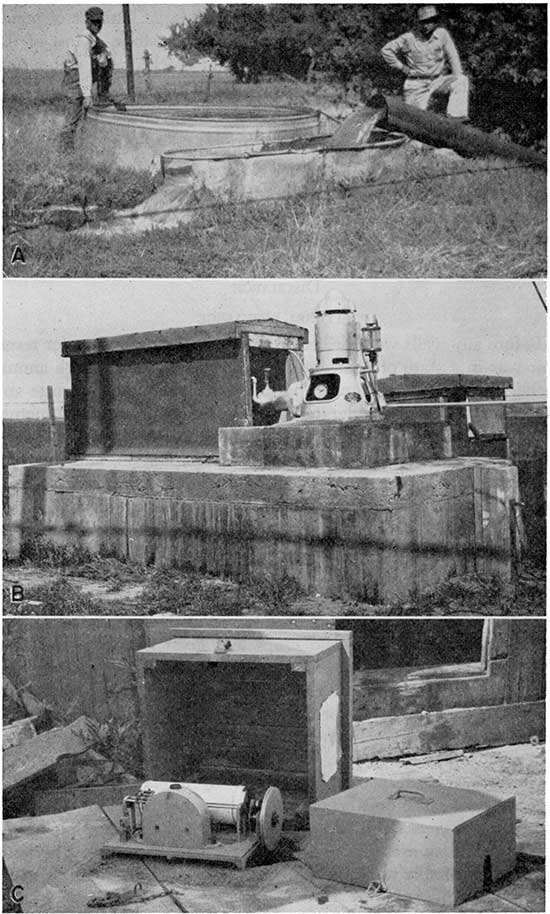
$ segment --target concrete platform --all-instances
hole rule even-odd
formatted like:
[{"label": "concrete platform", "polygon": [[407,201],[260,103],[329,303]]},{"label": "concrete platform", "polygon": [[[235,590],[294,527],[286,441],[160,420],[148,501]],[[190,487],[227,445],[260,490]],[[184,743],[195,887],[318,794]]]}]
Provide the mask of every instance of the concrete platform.
[{"label": "concrete platform", "polygon": [[225,466],[265,466],[334,467],[356,469],[420,461],[445,459],[453,457],[450,426],[442,422],[396,423],[385,420],[354,419],[346,421],[299,420],[267,426],[219,428],[220,465]]},{"label": "concrete platform", "polygon": [[237,467],[169,459],[97,458],[50,466],[38,464],[10,467],[10,522],[6,542],[9,554],[17,558],[24,541],[37,536],[146,564],[191,568],[236,580],[287,575],[297,580],[306,593],[371,602],[391,602],[434,587],[452,573],[475,572],[507,580],[511,577],[513,503],[518,501],[517,469],[505,461],[465,457],[453,459],[359,469]]}]

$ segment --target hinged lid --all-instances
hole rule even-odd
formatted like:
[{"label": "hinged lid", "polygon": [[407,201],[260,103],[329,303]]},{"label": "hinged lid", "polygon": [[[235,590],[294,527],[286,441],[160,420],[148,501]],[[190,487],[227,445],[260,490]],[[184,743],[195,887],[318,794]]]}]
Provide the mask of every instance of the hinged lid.
[{"label": "hinged lid", "polygon": [[348,790],[315,804],[319,808],[332,809],[362,816],[420,823],[442,829],[453,829],[500,804],[502,800],[484,792],[446,786],[435,780],[373,778]]},{"label": "hinged lid", "polygon": [[179,637],[138,651],[137,655],[145,661],[179,660],[183,661],[222,662],[285,663],[317,659],[339,649],[341,642],[336,637],[332,640],[312,640],[305,638],[294,638],[270,640],[259,638],[236,637],[232,635],[219,637]]}]

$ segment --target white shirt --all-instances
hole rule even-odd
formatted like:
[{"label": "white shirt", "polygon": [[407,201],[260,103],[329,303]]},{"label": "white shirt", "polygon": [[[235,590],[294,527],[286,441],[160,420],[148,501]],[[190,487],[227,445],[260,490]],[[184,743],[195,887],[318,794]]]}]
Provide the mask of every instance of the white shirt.
[{"label": "white shirt", "polygon": [[66,65],[71,68],[77,67],[79,71],[79,78],[81,90],[84,97],[92,95],[92,88],[91,50],[95,46],[96,40],[95,36],[87,30],[82,34],[77,35],[69,45]]},{"label": "white shirt", "polygon": [[427,39],[413,32],[408,32],[389,42],[384,46],[381,52],[383,58],[390,67],[401,71],[408,66],[411,76],[434,78],[450,72],[453,76],[462,75],[463,71],[457,49],[448,31],[441,27],[437,27]]}]

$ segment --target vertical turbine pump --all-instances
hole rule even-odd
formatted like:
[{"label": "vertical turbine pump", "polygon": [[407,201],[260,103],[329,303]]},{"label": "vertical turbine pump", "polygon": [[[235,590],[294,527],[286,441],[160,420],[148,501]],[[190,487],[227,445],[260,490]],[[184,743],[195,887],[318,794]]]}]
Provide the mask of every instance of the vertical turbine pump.
[{"label": "vertical turbine pump", "polygon": [[310,380],[302,410],[302,419],[323,419],[376,418],[381,416],[383,404],[377,385],[377,367],[378,353],[381,349],[381,332],[376,315],[371,315],[361,322],[356,311],[339,299],[332,302],[323,310],[316,312],[315,339],[317,365],[310,373]]},{"label": "vertical turbine pump", "polygon": [[378,354],[381,350],[381,330],[376,315],[370,315],[362,322],[356,312],[338,293],[332,292],[326,300],[324,309],[316,312],[315,331],[316,366],[309,371],[300,362],[303,378],[284,391],[273,391],[269,384],[269,369],[265,369],[265,388],[258,393],[256,378],[252,378],[253,401],[261,406],[269,404],[300,420],[341,420],[358,418],[381,419],[384,403],[383,397],[377,386]]}]

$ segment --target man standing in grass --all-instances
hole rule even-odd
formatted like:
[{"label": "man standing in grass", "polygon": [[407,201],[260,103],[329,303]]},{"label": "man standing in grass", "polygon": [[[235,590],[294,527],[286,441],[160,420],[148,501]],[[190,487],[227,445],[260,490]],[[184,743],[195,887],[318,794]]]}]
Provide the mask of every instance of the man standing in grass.
[{"label": "man standing in grass", "polygon": [[[65,122],[62,129],[61,142],[63,151],[70,152],[74,150],[76,132],[92,102],[92,93],[94,86],[97,93],[98,86],[104,90],[100,93],[105,96],[104,84],[107,79],[109,83],[112,70],[112,61],[107,46],[98,37],[103,24],[103,10],[98,7],[90,7],[85,14],[85,31],[75,36],[68,50],[64,64],[63,88],[67,103]],[[104,75],[104,70],[109,72]]]},{"label": "man standing in grass", "polygon": [[381,51],[383,59],[390,67],[403,73],[405,77],[403,91],[405,104],[427,111],[432,96],[436,93],[448,94],[447,116],[464,122],[468,122],[469,80],[463,71],[459,55],[450,33],[438,24],[438,14],[436,8],[430,4],[418,8],[416,26],[410,31],[387,43]]}]

